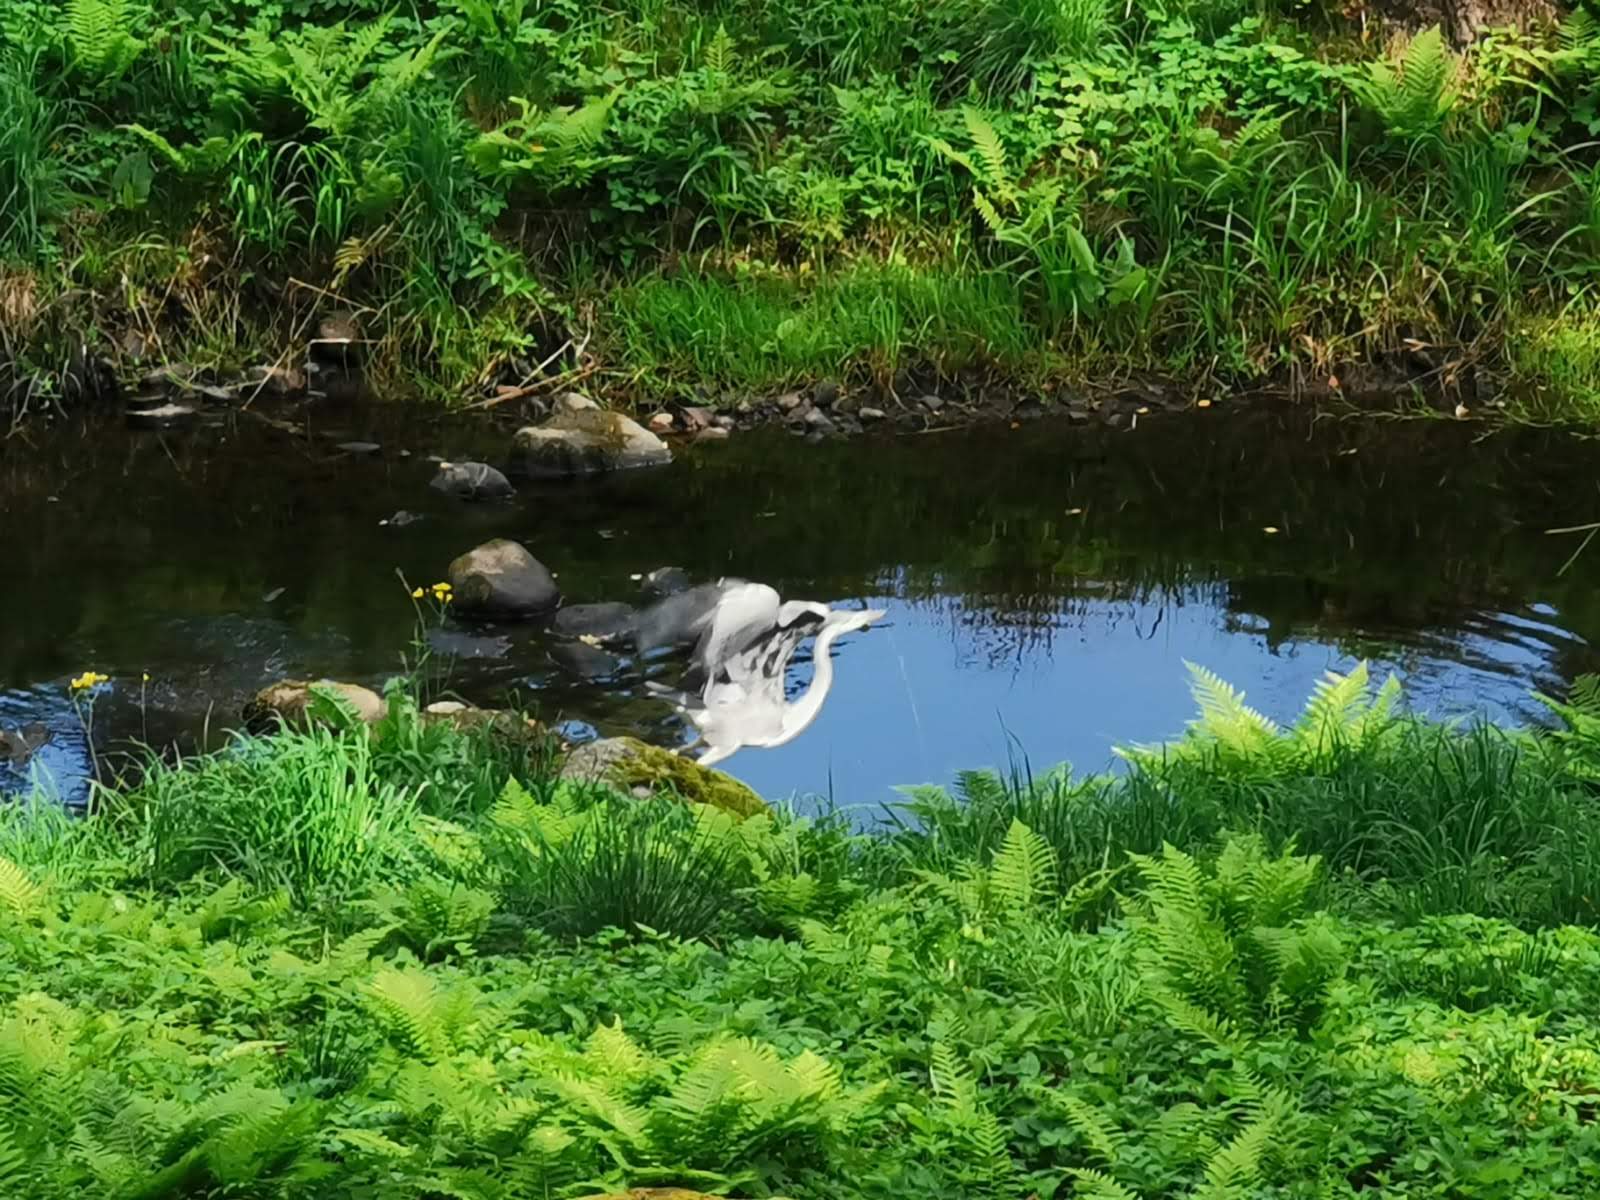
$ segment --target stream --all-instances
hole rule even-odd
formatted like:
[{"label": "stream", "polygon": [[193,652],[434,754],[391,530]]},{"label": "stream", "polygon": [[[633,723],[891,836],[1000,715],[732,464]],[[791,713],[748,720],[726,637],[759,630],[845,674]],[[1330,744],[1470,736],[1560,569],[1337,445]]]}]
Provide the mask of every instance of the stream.
[{"label": "stream", "polygon": [[[638,575],[671,564],[705,580],[732,575],[772,584],[783,596],[886,609],[885,620],[834,645],[837,678],[816,723],[787,746],[741,751],[722,765],[767,795],[866,807],[893,803],[897,785],[949,781],[961,769],[1014,764],[1105,767],[1113,745],[1175,736],[1192,713],[1185,660],[1212,668],[1273,718],[1292,719],[1320,674],[1365,660],[1400,675],[1414,710],[1519,723],[1539,719],[1533,690],[1559,690],[1579,673],[1600,670],[1600,545],[1572,558],[1582,539],[1543,531],[1600,519],[1600,444],[1531,430],[1491,434],[1472,422],[1311,420],[1302,412],[1222,404],[1116,431],[1057,423],[810,445],[774,429],[681,450],[673,466],[579,482],[521,484],[514,503],[472,506],[430,490],[431,456],[503,462],[509,430],[369,403],[317,411],[294,427],[231,411],[185,432],[131,432],[101,420],[32,431],[0,443],[0,554],[5,590],[0,636],[0,729],[42,721],[54,736],[25,769],[0,767],[0,788],[81,796],[90,756],[67,681],[89,668],[112,677],[94,706],[96,740],[219,745],[255,690],[281,676],[326,676],[377,687],[398,670],[415,632],[415,612],[397,577],[432,583],[455,556],[494,536],[518,539],[557,574],[568,602],[639,599]],[[575,738],[628,732],[674,746],[691,734],[632,667],[602,676],[536,625],[477,626],[453,620],[434,636],[434,665],[450,664],[449,686],[473,703],[518,702]],[[381,523],[400,509],[425,518],[400,528]],[[803,688],[811,666],[799,655],[790,690]],[[354,439],[379,444],[372,454],[338,449]]]}]

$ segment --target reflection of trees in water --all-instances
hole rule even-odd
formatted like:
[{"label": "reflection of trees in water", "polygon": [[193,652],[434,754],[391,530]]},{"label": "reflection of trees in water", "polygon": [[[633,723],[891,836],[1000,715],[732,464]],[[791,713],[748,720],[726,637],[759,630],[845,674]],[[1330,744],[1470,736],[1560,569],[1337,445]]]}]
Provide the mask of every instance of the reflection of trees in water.
[{"label": "reflection of trees in water", "polygon": [[992,589],[974,589],[968,579],[963,590],[954,590],[953,583],[937,573],[893,572],[875,580],[875,594],[893,596],[916,611],[933,614],[946,623],[959,666],[971,665],[980,660],[987,668],[1020,667],[1034,657],[1051,658],[1057,637],[1070,630],[1080,634],[1117,635],[1128,629],[1136,639],[1157,637],[1172,611],[1196,604],[1219,609],[1226,595],[1227,583],[1158,568],[1142,572],[1145,578],[1112,578],[1039,576],[1030,581],[1011,576]]}]

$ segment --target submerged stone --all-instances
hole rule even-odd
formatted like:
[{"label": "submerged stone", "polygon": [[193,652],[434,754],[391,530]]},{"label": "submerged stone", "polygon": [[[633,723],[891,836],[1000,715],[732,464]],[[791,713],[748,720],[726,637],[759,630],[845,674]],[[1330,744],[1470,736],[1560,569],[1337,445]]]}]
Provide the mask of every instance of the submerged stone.
[{"label": "submerged stone", "polygon": [[515,489],[503,473],[487,464],[479,462],[466,462],[460,463],[440,462],[436,476],[430,482],[430,487],[465,500],[507,499],[515,496]]},{"label": "submerged stone", "polygon": [[691,759],[628,736],[593,741],[572,750],[561,770],[562,778],[587,782],[602,782],[632,795],[636,789],[673,794],[689,802],[706,804],[742,818],[770,811],[766,802],[748,785],[717,769],[701,766]]},{"label": "submerged stone", "polygon": [[564,606],[558,611],[551,622],[551,631],[562,636],[577,638],[592,638],[602,643],[626,641],[633,634],[636,623],[636,611],[631,605],[616,602]]}]

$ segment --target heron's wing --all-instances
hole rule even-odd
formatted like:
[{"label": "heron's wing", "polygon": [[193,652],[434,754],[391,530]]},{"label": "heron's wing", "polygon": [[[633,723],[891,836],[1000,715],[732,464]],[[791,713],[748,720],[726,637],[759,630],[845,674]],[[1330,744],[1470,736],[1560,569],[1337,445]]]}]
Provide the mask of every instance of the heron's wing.
[{"label": "heron's wing", "polygon": [[749,683],[756,680],[776,680],[781,696],[783,679],[797,648],[813,633],[813,626],[809,622],[795,624],[775,631],[727,659],[718,677]]},{"label": "heron's wing", "polygon": [[777,610],[777,623],[780,628],[800,623],[814,624],[827,618],[832,611],[828,605],[819,602],[795,600],[783,602]]},{"label": "heron's wing", "polygon": [[728,659],[771,632],[776,625],[779,600],[777,592],[766,584],[738,583],[724,588],[696,649],[695,661],[707,680],[715,679]]}]

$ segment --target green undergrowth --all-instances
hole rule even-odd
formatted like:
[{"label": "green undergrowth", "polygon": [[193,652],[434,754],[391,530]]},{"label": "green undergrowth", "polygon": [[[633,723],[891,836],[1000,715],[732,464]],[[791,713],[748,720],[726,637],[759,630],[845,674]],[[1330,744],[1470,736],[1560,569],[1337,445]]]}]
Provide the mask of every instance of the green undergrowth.
[{"label": "green undergrowth", "polygon": [[1200,717],[1177,743],[1125,751],[1127,770],[1102,777],[966,775],[957,791],[913,789],[893,827],[863,834],[839,817],[776,812],[739,819],[665,795],[643,801],[558,780],[539,758],[442,727],[424,728],[398,689],[379,728],[276,734],[103,791],[87,818],[26,802],[0,811],[0,1185],[7,1199],[234,1197],[549,1198],[661,1185],[739,1196],[874,1197],[1583,1197],[1600,1190],[1600,941],[1593,898],[1600,894],[1600,690],[1578,687],[1545,733],[1440,727],[1408,717],[1360,671],[1324,683],[1294,726],[1274,726],[1213,676],[1196,673]]},{"label": "green undergrowth", "polygon": [[815,376],[889,386],[902,368],[958,374],[974,367],[1033,388],[1146,369],[1210,389],[1275,377],[1326,378],[1346,363],[1391,355],[1472,401],[1506,381],[1534,420],[1591,419],[1595,372],[1566,362],[1586,342],[1600,239],[1600,175],[1594,141],[1600,25],[1582,8],[1557,25],[1495,30],[1459,49],[1429,28],[1390,38],[1357,9],[1158,0],[825,0],[804,4],[668,0],[418,0],[9,0],[0,22],[0,362],[42,396],[72,380],[74,346],[99,345],[126,374],[167,358],[228,372],[303,342],[332,308],[356,311],[378,376],[449,397],[541,364],[629,397],[775,390]]}]

